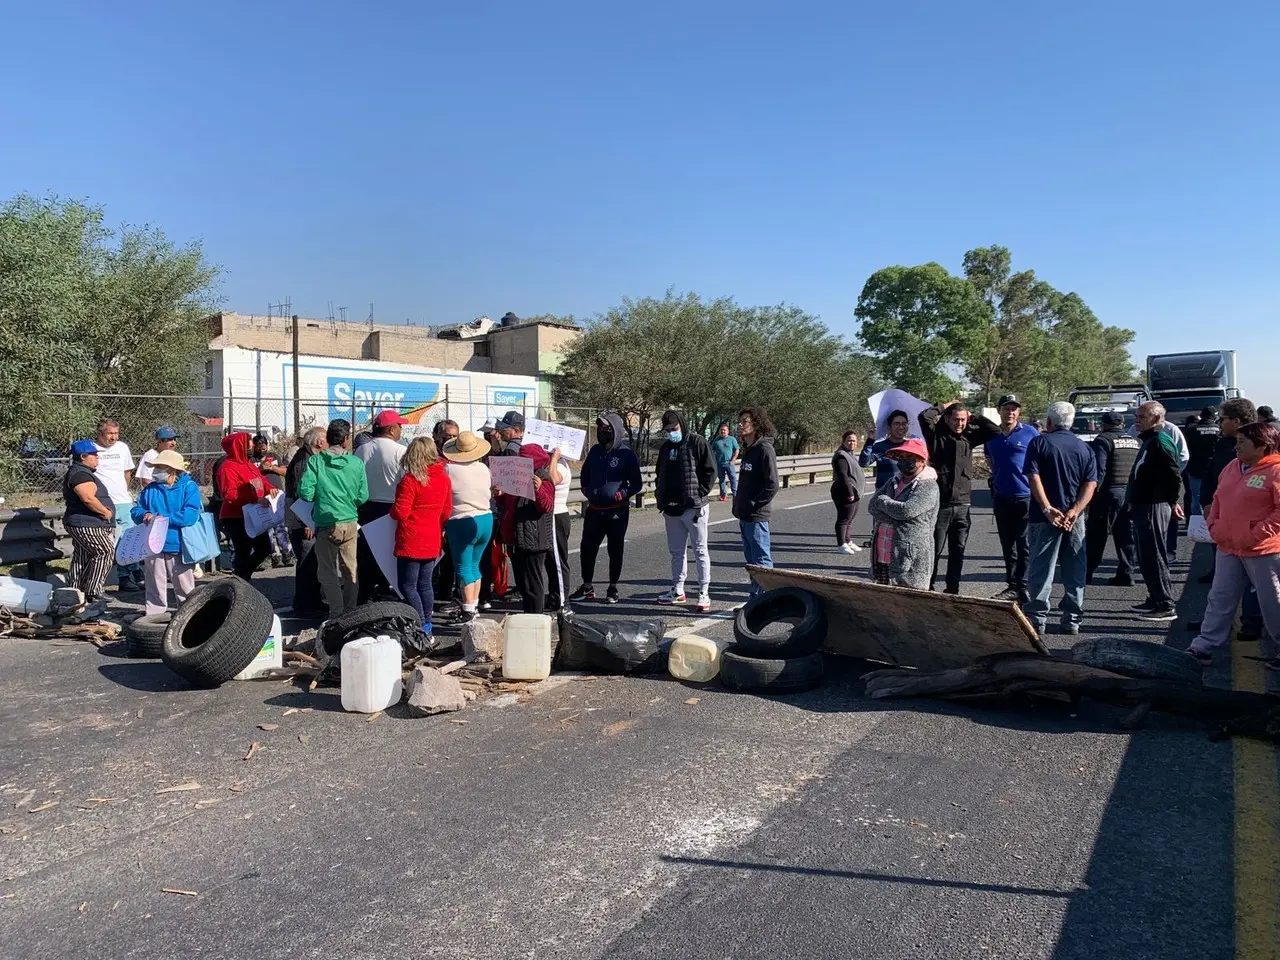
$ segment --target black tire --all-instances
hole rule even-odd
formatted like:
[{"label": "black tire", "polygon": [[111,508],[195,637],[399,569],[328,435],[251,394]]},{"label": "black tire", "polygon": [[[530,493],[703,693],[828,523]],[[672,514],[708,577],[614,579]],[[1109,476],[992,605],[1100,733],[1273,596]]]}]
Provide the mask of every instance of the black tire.
[{"label": "black tire", "polygon": [[173,613],[167,611],[161,614],[144,616],[133,621],[125,627],[127,655],[134,658],[157,659],[162,658],[163,639]]},{"label": "black tire", "polygon": [[734,646],[721,653],[719,678],[724,686],[735,691],[768,694],[783,694],[803,692],[818,686],[823,678],[824,667],[822,653],[817,653],[786,659],[765,659],[737,654]]},{"label": "black tire", "polygon": [[379,621],[398,619],[411,621],[421,627],[421,621],[413,607],[400,601],[375,601],[360,606],[326,622],[322,627],[322,631],[318,638],[326,655],[330,657],[337,656],[352,633]]},{"label": "black tire", "polygon": [[[827,622],[821,601],[809,591],[791,587],[771,590],[752,598],[736,615],[734,624],[735,650],[739,656],[779,659],[807,656],[818,652],[826,636]],[[784,630],[761,634],[769,625],[786,618],[793,618],[800,621]]]},{"label": "black tire", "polygon": [[1185,651],[1146,641],[1118,638],[1098,638],[1078,642],[1072,648],[1072,660],[1085,665],[1114,672],[1125,676],[1142,679],[1165,680],[1198,684],[1202,682],[1202,666],[1195,658]]},{"label": "black tire", "polygon": [[162,660],[176,673],[196,687],[213,688],[232,679],[253,661],[271,630],[274,611],[268,599],[240,577],[227,577],[199,586],[173,615],[163,639]]}]

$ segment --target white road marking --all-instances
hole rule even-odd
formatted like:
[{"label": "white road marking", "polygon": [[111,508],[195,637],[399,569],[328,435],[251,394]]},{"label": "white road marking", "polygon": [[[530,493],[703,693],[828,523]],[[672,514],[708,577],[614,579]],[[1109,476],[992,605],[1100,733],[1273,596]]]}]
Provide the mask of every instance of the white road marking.
[{"label": "white road marking", "polygon": [[728,610],[718,613],[709,615],[680,625],[667,631],[664,636],[671,638],[677,638],[685,635],[697,633],[702,630],[724,621],[733,619],[736,615],[736,611]]},{"label": "white road marking", "polygon": [[736,522],[736,518],[730,517],[730,518],[714,521],[708,523],[708,527],[723,524],[729,523]]},{"label": "white road marking", "polygon": [[[570,556],[580,553],[580,548],[576,548],[569,551],[567,555]],[[632,539],[628,538],[624,538],[624,543],[630,543]]]},{"label": "white road marking", "polygon": [[832,503],[831,499],[824,499],[826,500],[784,507],[785,510],[796,510],[808,507]]}]

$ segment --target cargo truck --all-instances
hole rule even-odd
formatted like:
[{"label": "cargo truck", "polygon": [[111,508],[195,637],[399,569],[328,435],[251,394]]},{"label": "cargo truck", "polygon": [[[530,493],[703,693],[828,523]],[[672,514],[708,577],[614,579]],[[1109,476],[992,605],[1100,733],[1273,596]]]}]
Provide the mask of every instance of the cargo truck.
[{"label": "cargo truck", "polygon": [[1205,407],[1219,408],[1224,401],[1241,396],[1237,378],[1236,355],[1234,349],[1183,353],[1154,355],[1147,356],[1147,383],[1151,397],[1165,407],[1167,420],[1181,425],[1189,416],[1197,414]]}]

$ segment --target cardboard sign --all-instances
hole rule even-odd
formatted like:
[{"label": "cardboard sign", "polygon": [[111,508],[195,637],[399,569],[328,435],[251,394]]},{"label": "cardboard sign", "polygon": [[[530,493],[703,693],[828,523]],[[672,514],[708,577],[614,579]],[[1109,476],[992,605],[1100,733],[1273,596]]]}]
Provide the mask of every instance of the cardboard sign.
[{"label": "cardboard sign", "polygon": [[564,425],[528,417],[522,443],[535,443],[549,452],[558,448],[564,457],[571,460],[580,460],[586,441],[586,431]]},{"label": "cardboard sign", "polygon": [[149,524],[137,525],[128,529],[121,535],[116,547],[116,560],[119,565],[126,566],[139,563],[146,559],[159,555],[163,550],[169,527],[168,518],[156,515]]},{"label": "cardboard sign", "polygon": [[876,420],[875,439],[888,437],[888,417],[896,410],[902,410],[907,414],[909,421],[909,436],[923,437],[918,420],[919,414],[932,405],[896,388],[892,388],[880,392],[868,398],[868,404],[872,415]]},{"label": "cardboard sign", "polygon": [[298,519],[302,522],[305,527],[314,531],[315,527],[313,517],[314,506],[313,502],[301,500],[296,500],[291,504],[290,509]]},{"label": "cardboard sign", "polygon": [[535,495],[533,484],[533,465],[530,459],[519,456],[490,457],[489,466],[493,484],[502,492],[529,499],[534,499]]}]

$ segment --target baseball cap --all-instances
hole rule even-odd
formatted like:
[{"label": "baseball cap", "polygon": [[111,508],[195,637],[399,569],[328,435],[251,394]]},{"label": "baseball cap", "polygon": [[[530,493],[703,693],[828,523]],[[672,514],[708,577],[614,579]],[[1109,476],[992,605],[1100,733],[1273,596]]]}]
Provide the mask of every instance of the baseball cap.
[{"label": "baseball cap", "polygon": [[677,413],[673,411],[668,411],[663,414],[661,422],[663,427],[669,429],[681,426],[681,422]]},{"label": "baseball cap", "polygon": [[1101,419],[1102,424],[1111,426],[1122,425],[1125,423],[1123,415],[1114,411],[1107,411],[1102,414]]},{"label": "baseball cap", "polygon": [[928,460],[928,450],[923,440],[915,437],[911,437],[898,447],[891,448],[886,451],[886,456],[895,459],[905,456],[913,456],[926,461]]},{"label": "baseball cap", "polygon": [[373,424],[376,427],[383,428],[394,425],[403,425],[410,422],[394,410],[384,410],[375,417]]},{"label": "baseball cap", "polygon": [[1021,404],[1018,398],[1015,394],[1008,394],[1000,397],[996,407],[1002,407],[1008,404],[1011,404],[1021,409]]},{"label": "baseball cap", "polygon": [[1200,414],[1201,417],[1207,419],[1216,419],[1218,415],[1218,408],[1210,405],[1203,408]]},{"label": "baseball cap", "polygon": [[496,427],[501,428],[523,428],[525,424],[525,417],[519,411],[510,410],[497,422]]},{"label": "baseball cap", "polygon": [[155,439],[160,440],[172,440],[177,438],[176,432],[173,428],[165,426],[158,428],[155,432]]},{"label": "baseball cap", "polygon": [[70,447],[70,454],[73,456],[83,456],[97,453],[98,451],[95,441],[88,439],[82,439],[72,443]]}]

